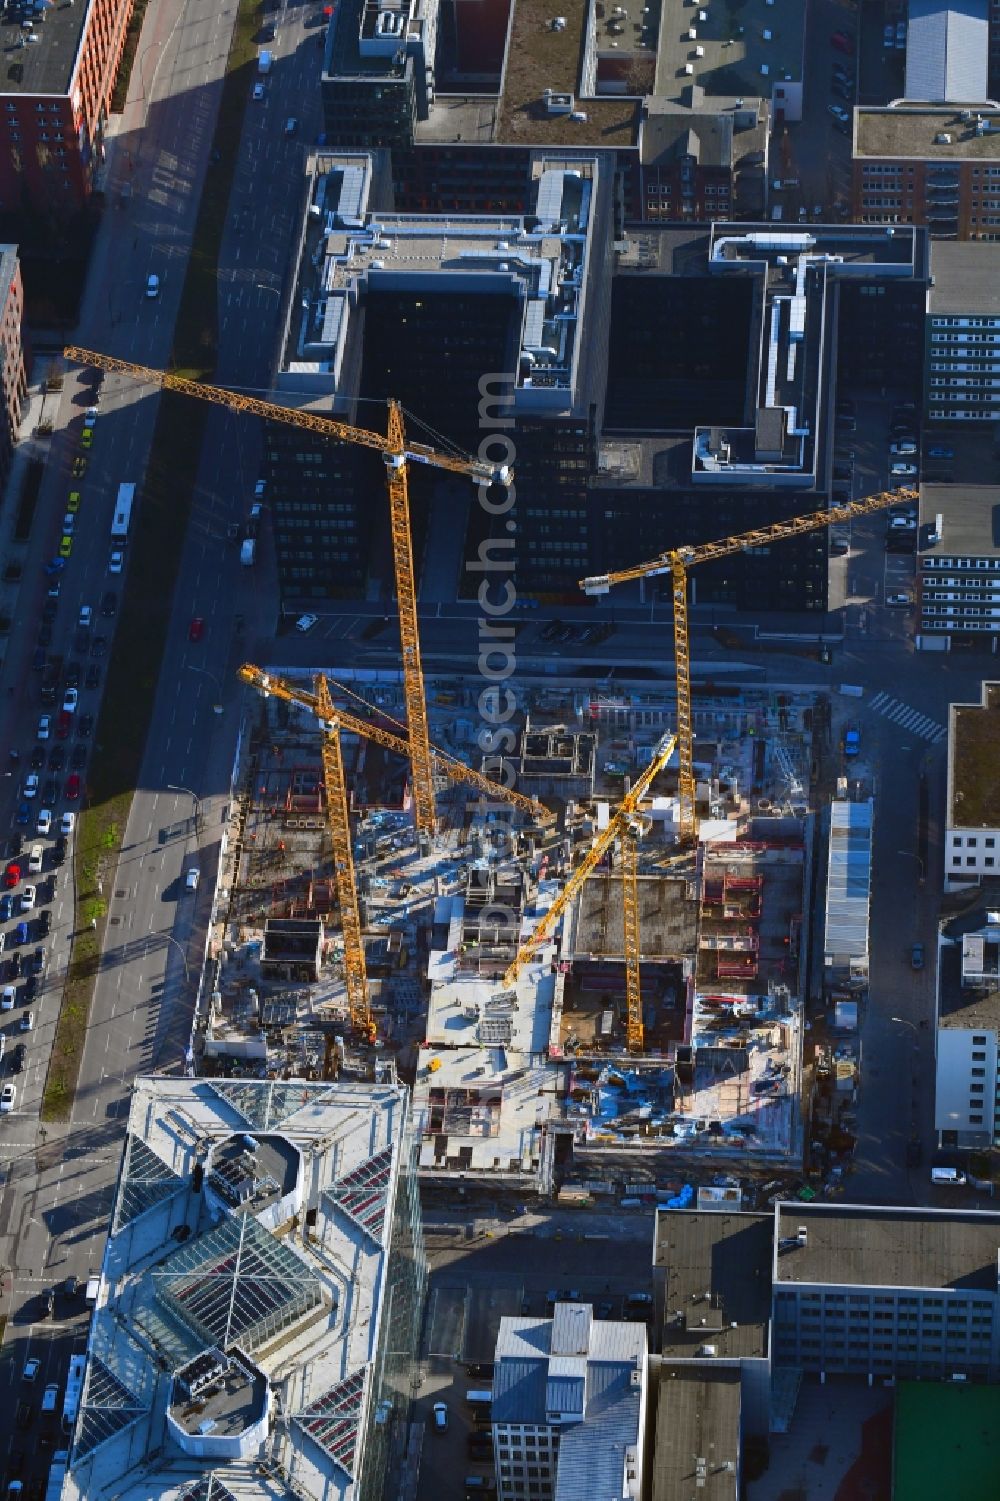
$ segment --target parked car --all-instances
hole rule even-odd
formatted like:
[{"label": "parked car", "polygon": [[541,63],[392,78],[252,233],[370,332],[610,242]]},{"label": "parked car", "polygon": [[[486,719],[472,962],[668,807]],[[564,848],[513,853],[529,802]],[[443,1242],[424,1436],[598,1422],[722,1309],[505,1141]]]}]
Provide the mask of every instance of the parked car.
[{"label": "parked car", "polygon": [[924,966],[924,944],[919,942],[913,944],[911,948],[910,960],[911,968],[915,970],[921,970]]},{"label": "parked car", "polygon": [[948,445],[936,444],[929,447],[926,452],[928,457],[933,459],[946,460],[954,459],[955,455],[955,449]]},{"label": "parked car", "polygon": [[850,118],[848,111],[841,106],[834,104],[827,105],[827,110],[838,122],[846,124]]},{"label": "parked car", "polygon": [[901,592],[887,595],[886,600],[886,604],[888,608],[908,609],[912,608],[912,597],[909,593]]}]

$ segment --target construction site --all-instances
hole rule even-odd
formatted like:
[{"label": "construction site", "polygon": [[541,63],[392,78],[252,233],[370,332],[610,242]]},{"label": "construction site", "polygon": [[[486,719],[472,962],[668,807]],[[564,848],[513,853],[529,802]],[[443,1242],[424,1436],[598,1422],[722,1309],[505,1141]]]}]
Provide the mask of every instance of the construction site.
[{"label": "construction site", "polygon": [[802,1160],[801,1064],[812,882],[814,728],[825,721],[811,694],[694,683],[689,651],[688,572],[700,564],[825,528],[913,498],[906,490],[886,492],[579,580],[583,594],[602,596],[621,583],[668,574],[673,611],[674,691],[520,683],[503,756],[483,756],[483,684],[425,678],[421,660],[407,471],[413,461],[460,475],[502,497],[512,478],[506,467],[408,442],[399,404],[390,402],[385,434],[74,349],[73,357],[217,404],[378,452],[385,462],[400,641],[399,669],[366,670],[354,681],[245,664],[238,675],[260,698],[244,719],[200,999],[190,1049],[193,1069],[216,1075],[333,1080],[346,1070],[367,1075],[389,1055],[412,1094],[419,1171],[425,1181],[469,1178],[551,1193],[570,1164],[674,1158],[792,1167]]},{"label": "construction site", "polygon": [[[460,1173],[527,1189],[553,1187],[568,1153],[726,1151],[767,1160],[794,1158],[801,1034],[800,918],[807,901],[809,818],[798,801],[811,764],[812,702],[717,690],[695,697],[698,844],[679,844],[679,769],[667,700],[649,690],[605,699],[585,687],[529,689],[512,769],[514,786],[545,790],[545,817],[533,817],[526,792],[517,804],[483,798],[452,770],[474,760],[474,692],[456,681],[435,682],[430,743],[452,748],[433,779],[436,828],[432,837],[414,835],[408,758],[369,735],[395,736],[404,701],[401,683],[329,685],[333,713],[365,731],[340,727],[339,748],[352,825],[350,856],[363,958],[364,1014],[352,1004],[345,939],[330,796],[311,681],[260,673],[255,684],[268,694],[250,701],[204,995],[194,1042],[195,1069],[212,1076],[325,1079],[369,1070],[387,1054],[413,1086],[419,1170],[431,1182]],[[614,837],[615,810],[657,762],[667,752],[651,795],[641,800],[634,834],[639,1010],[631,1003],[626,928],[629,854]],[[606,845],[593,868],[569,890],[596,844]]]}]

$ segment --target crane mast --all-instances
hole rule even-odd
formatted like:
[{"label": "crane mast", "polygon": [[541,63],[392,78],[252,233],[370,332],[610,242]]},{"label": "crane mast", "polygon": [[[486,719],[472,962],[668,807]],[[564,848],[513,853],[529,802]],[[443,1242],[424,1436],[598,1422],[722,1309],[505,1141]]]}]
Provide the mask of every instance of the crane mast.
[{"label": "crane mast", "polygon": [[[530,934],[521,943],[503,978],[503,988],[512,989],[523,965],[529,961],[540,945],[550,937],[567,908],[581,890],[585,882],[616,839],[626,840],[630,837],[629,828],[648,789],[669,760],[677,744],[675,734],[667,734],[661,738],[648,765],[627,794],[606,828],[597,834],[560,893]],[[625,933],[629,1047],[634,1051],[642,1051],[643,1035],[639,982],[638,909],[635,873],[636,863],[626,850],[623,856],[623,900]]]},{"label": "crane mast", "polygon": [[386,462],[394,570],[400,625],[403,684],[407,713],[415,824],[418,833],[432,835],[436,825],[426,697],[419,644],[419,631],[407,478],[408,461],[420,462],[468,477],[477,484],[509,483],[510,469],[460,455],[442,453],[425,445],[408,443],[399,402],[389,401],[388,430],[385,435],[306,410],[294,409],[75,346],[64,349],[65,358],[112,373],[120,374],[235,411],[245,412],[312,432],[327,438],[357,444],[380,452]]},{"label": "crane mast", "polygon": [[919,499],[918,491],[902,489],[874,495],[708,543],[682,547],[659,555],[656,559],[620,570],[579,580],[579,585],[587,595],[605,594],[616,584],[670,572],[673,613],[679,761],[679,827],[681,843],[691,844],[697,837],[696,786],[694,773],[687,573],[693,566],[752,547],[758,547]]},{"label": "crane mast", "polygon": [[371,1013],[362,927],[353,859],[348,796],[341,749],[340,732],[336,722],[326,680],[321,675],[316,682],[320,721],[323,731],[321,750],[326,796],[327,819],[332,841],[334,871],[339,903],[344,949],[344,972],[350,1018],[354,1029],[370,1043],[375,1040],[375,1027]]}]

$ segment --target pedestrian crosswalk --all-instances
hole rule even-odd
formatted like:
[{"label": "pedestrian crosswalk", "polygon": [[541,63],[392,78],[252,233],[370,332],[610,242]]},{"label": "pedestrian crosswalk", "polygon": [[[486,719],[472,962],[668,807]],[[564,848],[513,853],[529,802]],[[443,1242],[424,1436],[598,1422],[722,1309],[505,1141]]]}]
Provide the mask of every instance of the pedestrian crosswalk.
[{"label": "pedestrian crosswalk", "polygon": [[936,743],[945,738],[948,730],[936,721],[912,708],[904,702],[881,691],[870,702],[869,707],[876,712],[881,714],[904,730],[921,737],[932,743]]}]

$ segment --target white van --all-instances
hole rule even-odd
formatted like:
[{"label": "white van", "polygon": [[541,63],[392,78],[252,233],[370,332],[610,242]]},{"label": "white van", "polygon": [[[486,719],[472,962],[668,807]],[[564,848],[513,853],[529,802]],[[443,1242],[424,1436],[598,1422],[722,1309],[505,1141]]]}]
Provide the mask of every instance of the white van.
[{"label": "white van", "polygon": [[43,857],[44,853],[42,844],[36,844],[31,847],[29,854],[28,868],[29,873],[36,874],[41,873],[43,866]]},{"label": "white van", "polygon": [[56,1384],[51,1384],[45,1387],[40,1408],[41,1414],[47,1414],[55,1412],[58,1404],[59,1394],[59,1386]]},{"label": "white van", "polygon": [[967,1181],[965,1173],[953,1167],[932,1167],[930,1172],[931,1184],[943,1186],[964,1186]]}]

